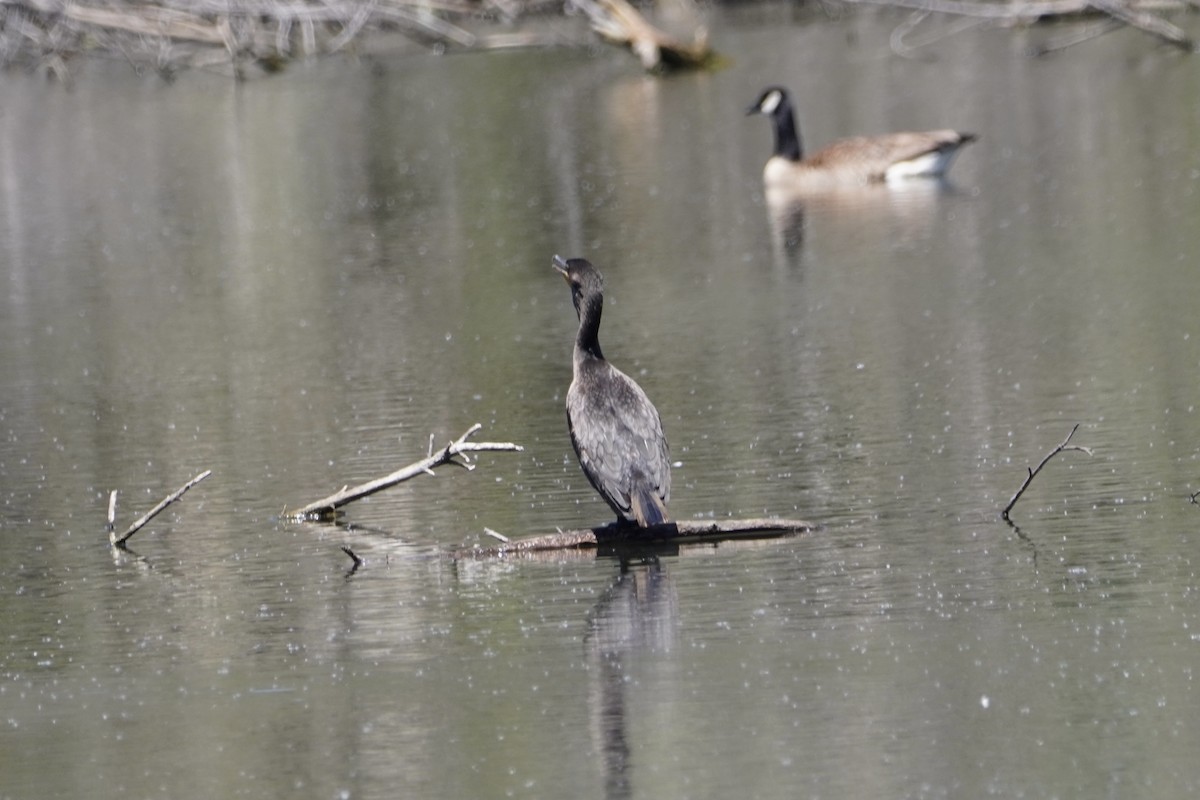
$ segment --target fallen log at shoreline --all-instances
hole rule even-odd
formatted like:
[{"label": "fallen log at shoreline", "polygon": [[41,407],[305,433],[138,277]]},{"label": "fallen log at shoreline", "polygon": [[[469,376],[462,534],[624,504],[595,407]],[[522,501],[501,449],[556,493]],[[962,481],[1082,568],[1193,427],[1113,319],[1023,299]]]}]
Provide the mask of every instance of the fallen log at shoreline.
[{"label": "fallen log at shoreline", "polygon": [[645,529],[614,523],[588,529],[568,530],[507,540],[495,546],[462,548],[453,554],[456,559],[494,558],[572,550],[596,550],[600,552],[679,545],[702,544],[788,537],[816,530],[818,526],[805,520],[772,518],[712,521],[688,520],[664,524]]}]

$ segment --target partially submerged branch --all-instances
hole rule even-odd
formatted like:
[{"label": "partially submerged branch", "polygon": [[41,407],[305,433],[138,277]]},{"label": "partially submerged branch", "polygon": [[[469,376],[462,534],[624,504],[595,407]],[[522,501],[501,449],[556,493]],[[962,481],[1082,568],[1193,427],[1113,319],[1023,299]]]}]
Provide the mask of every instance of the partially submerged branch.
[{"label": "partially submerged branch", "polygon": [[107,524],[106,529],[109,534],[111,541],[115,527],[116,506],[118,494],[118,490],[113,489],[110,494],[107,517]]},{"label": "partially submerged branch", "polygon": [[647,529],[613,523],[595,528],[561,531],[550,534],[506,540],[494,547],[464,549],[455,554],[457,558],[496,557],[561,550],[597,549],[607,547],[632,547],[647,545],[708,543],[733,540],[780,538],[814,530],[816,525],[802,520],[769,518],[705,522],[701,521],[680,521],[656,526]]},{"label": "partially submerged branch", "polygon": [[479,443],[467,442],[468,438],[482,428],[481,424],[477,423],[456,439],[435,453],[430,447],[430,453],[426,458],[402,468],[388,475],[354,487],[345,487],[326,497],[284,514],[284,519],[297,520],[310,520],[327,519],[339,508],[349,503],[396,485],[421,474],[433,475],[433,469],[442,465],[451,464],[470,470],[475,469],[467,453],[485,451],[523,451],[522,446],[512,443],[483,442]]},{"label": "partially submerged branch", "polygon": [[1028,474],[1022,485],[1012,497],[1002,512],[1002,516],[1006,521],[1010,521],[1010,512],[1016,503],[1032,482],[1034,478],[1052,458],[1061,452],[1068,450],[1083,452],[1090,456],[1094,453],[1090,448],[1069,444],[1080,424],[1076,423],[1067,436],[1060,444],[1043,458],[1036,468],[1028,469]]},{"label": "partially submerged branch", "polygon": [[211,475],[211,470],[205,470],[186,483],[137,520],[119,537],[115,532],[115,515],[117,494],[115,490],[111,493],[110,498],[108,516],[108,528],[110,544],[116,547],[124,547],[127,540],[136,533],[158,514],[171,504],[177,501],[189,490],[195,485]]}]

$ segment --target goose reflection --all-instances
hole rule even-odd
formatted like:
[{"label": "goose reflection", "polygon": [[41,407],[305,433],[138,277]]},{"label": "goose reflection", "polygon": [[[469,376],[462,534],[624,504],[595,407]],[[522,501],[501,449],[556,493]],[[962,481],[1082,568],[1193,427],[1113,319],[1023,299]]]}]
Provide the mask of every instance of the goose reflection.
[{"label": "goose reflection", "polygon": [[926,237],[936,222],[936,209],[939,199],[954,192],[953,186],[945,180],[934,179],[893,184],[875,184],[837,187],[802,191],[768,188],[764,195],[773,247],[777,260],[793,261],[801,255],[811,227],[834,238],[861,236],[865,230],[884,228],[895,242]]},{"label": "goose reflection", "polygon": [[678,599],[673,581],[656,556],[638,563],[622,557],[619,571],[611,586],[604,592],[590,615],[584,641],[590,676],[588,702],[591,730],[596,749],[603,757],[606,798],[626,798],[633,796],[631,750],[628,734],[629,716],[625,694],[627,659],[638,652],[667,652],[675,649],[678,636]]}]

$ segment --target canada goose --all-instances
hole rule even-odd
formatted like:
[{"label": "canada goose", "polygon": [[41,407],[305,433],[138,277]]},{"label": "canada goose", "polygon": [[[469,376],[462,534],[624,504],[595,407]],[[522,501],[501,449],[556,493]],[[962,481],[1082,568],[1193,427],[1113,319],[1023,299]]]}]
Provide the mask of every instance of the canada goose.
[{"label": "canada goose", "polygon": [[569,284],[579,323],[573,354],[573,378],[566,396],[568,426],[572,443],[586,478],[617,515],[619,522],[644,528],[670,522],[667,506],[671,482],[669,452],[658,411],[638,384],[604,359],[598,340],[603,301],[603,278],[587,259],[563,259],[555,255],[553,265]]},{"label": "canada goose", "polygon": [[897,133],[842,139],[805,158],[788,93],[783,87],[773,86],[766,89],[755,104],[747,110],[747,115],[760,114],[770,117],[774,131],[775,149],[764,169],[764,181],[769,189],[812,189],[833,188],[895,181],[911,177],[939,177],[947,171],[959,149],[977,138],[974,134],[948,130]]}]

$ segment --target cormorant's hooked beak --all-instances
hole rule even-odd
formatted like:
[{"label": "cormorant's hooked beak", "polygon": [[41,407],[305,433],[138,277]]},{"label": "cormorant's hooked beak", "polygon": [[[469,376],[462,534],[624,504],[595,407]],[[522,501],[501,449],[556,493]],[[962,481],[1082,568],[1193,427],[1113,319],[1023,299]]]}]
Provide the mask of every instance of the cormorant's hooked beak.
[{"label": "cormorant's hooked beak", "polygon": [[567,261],[557,254],[553,256],[552,267],[562,275],[565,279],[569,280]]}]

